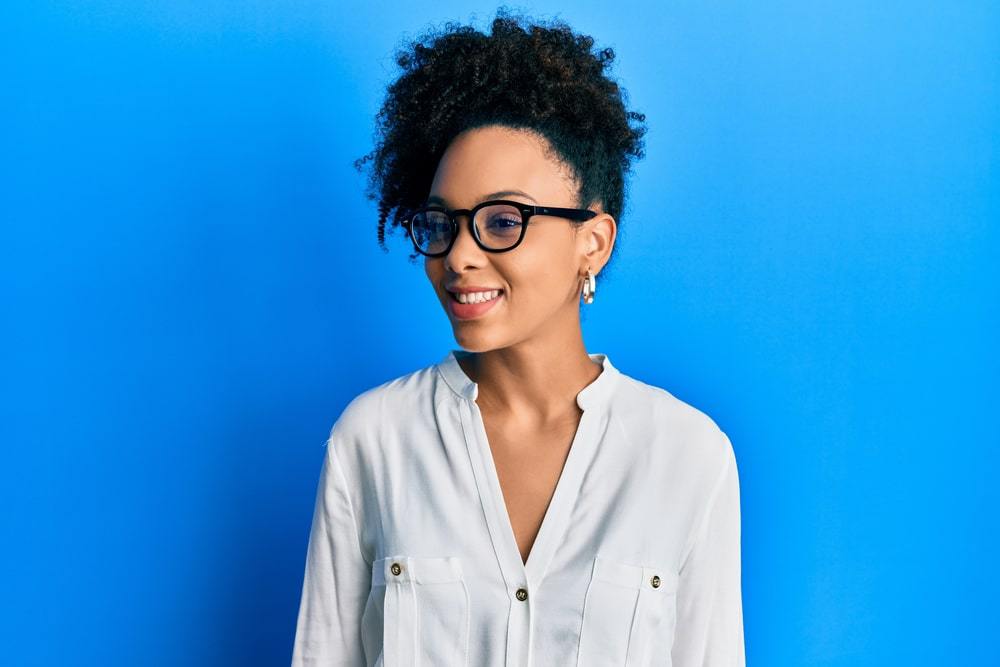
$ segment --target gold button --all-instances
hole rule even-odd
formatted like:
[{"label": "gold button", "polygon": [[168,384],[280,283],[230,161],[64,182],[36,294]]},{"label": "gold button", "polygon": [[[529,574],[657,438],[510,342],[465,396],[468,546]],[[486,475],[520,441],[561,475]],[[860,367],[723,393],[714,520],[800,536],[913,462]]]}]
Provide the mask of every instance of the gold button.
[{"label": "gold button", "polygon": [[650,582],[653,588],[658,588],[660,585],[661,581],[659,575],[655,575],[651,578]]},{"label": "gold button", "polygon": [[527,599],[528,595],[527,589],[522,588],[518,588],[515,595],[519,601],[523,601]]},{"label": "gold button", "polygon": [[393,575],[398,575],[402,572],[402,567],[397,563],[393,563],[390,569]]}]

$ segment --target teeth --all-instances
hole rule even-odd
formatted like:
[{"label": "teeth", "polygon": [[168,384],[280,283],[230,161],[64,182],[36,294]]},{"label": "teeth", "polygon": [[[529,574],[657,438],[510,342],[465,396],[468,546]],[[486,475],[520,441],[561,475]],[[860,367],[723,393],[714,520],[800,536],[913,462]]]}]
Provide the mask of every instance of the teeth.
[{"label": "teeth", "polygon": [[493,291],[469,293],[460,293],[455,295],[457,300],[461,303],[479,303],[495,299],[500,294],[501,290],[491,290]]}]

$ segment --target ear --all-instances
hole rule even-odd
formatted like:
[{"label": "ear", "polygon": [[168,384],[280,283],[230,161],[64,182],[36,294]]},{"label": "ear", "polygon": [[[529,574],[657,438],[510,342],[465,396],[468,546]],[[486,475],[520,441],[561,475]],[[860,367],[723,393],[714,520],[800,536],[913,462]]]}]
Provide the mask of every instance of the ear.
[{"label": "ear", "polygon": [[597,275],[609,259],[615,243],[617,232],[617,223],[611,215],[606,213],[600,213],[599,215],[583,223],[579,229],[577,237],[578,250],[580,254],[580,270],[582,274],[586,273],[588,266],[593,274]]}]

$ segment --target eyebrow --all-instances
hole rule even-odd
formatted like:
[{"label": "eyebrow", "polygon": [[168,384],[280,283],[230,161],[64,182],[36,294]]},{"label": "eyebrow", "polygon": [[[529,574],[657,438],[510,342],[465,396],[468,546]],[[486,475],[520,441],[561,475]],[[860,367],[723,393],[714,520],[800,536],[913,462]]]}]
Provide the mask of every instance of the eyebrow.
[{"label": "eyebrow", "polygon": [[[525,197],[533,202],[537,203],[537,200],[527,193],[520,190],[512,189],[507,190],[503,190],[487,194],[479,200],[480,202],[509,196],[513,195]],[[435,204],[447,207],[449,206],[445,199],[436,195],[430,195],[426,200],[428,204]]]}]

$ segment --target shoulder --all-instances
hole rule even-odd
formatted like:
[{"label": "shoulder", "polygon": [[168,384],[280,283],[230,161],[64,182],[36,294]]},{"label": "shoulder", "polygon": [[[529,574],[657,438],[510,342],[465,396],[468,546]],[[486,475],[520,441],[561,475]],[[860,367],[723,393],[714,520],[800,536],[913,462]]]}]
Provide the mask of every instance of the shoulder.
[{"label": "shoulder", "polygon": [[653,446],[675,463],[683,463],[687,469],[699,469],[709,476],[727,467],[735,455],[731,441],[714,418],[701,409],[677,397],[666,389],[623,374],[621,378],[613,410],[630,439],[645,446]]},{"label": "shoulder", "polygon": [[433,395],[435,366],[429,365],[388,380],[364,390],[349,401],[336,419],[330,431],[330,441],[341,447],[352,447],[351,443],[357,443],[376,439],[388,423],[401,421],[405,423],[409,417],[427,412],[426,407]]}]

